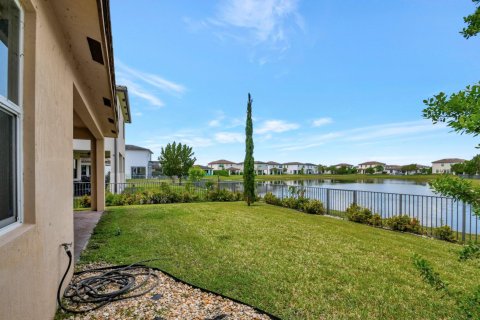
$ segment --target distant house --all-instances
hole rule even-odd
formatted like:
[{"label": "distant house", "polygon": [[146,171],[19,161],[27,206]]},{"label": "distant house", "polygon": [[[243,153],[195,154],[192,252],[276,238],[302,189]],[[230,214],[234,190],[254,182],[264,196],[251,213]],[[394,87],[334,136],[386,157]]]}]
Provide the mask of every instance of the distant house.
[{"label": "distant house", "polygon": [[208,166],[214,170],[226,170],[233,167],[237,168],[236,163],[228,160],[222,159],[214,161],[208,163]]},{"label": "distant house", "polygon": [[126,158],[125,159],[125,175],[127,179],[134,179],[151,178],[152,176],[151,167],[150,163],[153,152],[149,149],[133,145],[125,145]]},{"label": "distant house", "polygon": [[267,164],[267,174],[271,175],[278,174],[283,174],[283,165],[280,163],[273,161],[269,161],[265,164]]},{"label": "distant house", "polygon": [[367,161],[369,162],[360,163],[357,167],[357,169],[358,173],[363,174],[365,174],[367,169],[372,168],[379,166],[385,167],[386,165],[386,164],[381,162],[375,161]]},{"label": "distant house", "polygon": [[226,169],[228,171],[229,175],[236,175],[240,174],[240,169],[235,167],[228,167],[230,168]]},{"label": "distant house", "polygon": [[158,177],[162,175],[162,173],[160,161],[156,160],[157,161],[149,161],[148,166],[148,170],[146,171],[150,173],[151,174],[147,177]]},{"label": "distant house", "polygon": [[402,171],[402,166],[398,165],[386,165],[384,168],[384,172],[385,172],[390,175],[399,175],[403,174]]},{"label": "distant house", "polygon": [[286,173],[291,174],[300,174],[304,168],[304,163],[296,162],[285,162],[287,163],[283,163],[283,164],[286,169]]},{"label": "distant house", "polygon": [[305,163],[304,166],[304,173],[307,174],[318,174],[318,166],[316,164],[310,163]]},{"label": "distant house", "polygon": [[264,175],[268,174],[268,165],[266,162],[260,161],[254,161],[254,168],[255,174],[260,175]]},{"label": "distant house", "polygon": [[212,176],[213,174],[213,169],[211,167],[200,165],[196,165],[193,167],[197,167],[203,170],[204,170],[206,176]]},{"label": "distant house", "polygon": [[451,173],[451,166],[454,164],[463,163],[467,160],[464,159],[456,158],[445,158],[447,159],[442,159],[435,161],[432,162],[432,173],[437,174],[447,173]]},{"label": "distant house", "polygon": [[351,169],[355,167],[354,165],[346,163],[340,163],[332,166],[336,168],[337,169],[344,168]]}]

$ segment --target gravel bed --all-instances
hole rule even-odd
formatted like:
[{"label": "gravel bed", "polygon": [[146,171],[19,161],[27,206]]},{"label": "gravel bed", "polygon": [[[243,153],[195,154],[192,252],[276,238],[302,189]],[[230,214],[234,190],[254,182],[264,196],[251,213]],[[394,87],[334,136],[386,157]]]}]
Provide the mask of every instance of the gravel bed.
[{"label": "gravel bed", "polygon": [[[173,279],[162,272],[153,270],[158,277],[158,285],[150,292],[142,296],[110,303],[98,309],[81,314],[67,315],[60,311],[62,319],[112,320],[135,319],[165,320],[176,319],[223,320],[246,319],[256,319],[261,320],[270,318],[269,316],[259,313],[250,307],[230,300],[214,294],[204,292],[189,285],[184,284]],[[107,265],[91,264],[80,267],[77,271],[88,269],[103,267]]]}]

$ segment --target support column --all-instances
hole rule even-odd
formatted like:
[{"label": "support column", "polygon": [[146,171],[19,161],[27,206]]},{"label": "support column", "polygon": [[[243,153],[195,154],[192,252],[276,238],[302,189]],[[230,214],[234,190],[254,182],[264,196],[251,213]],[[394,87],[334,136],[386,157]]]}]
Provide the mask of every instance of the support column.
[{"label": "support column", "polygon": [[81,159],[79,158],[75,160],[76,162],[76,176],[79,181],[81,181]]},{"label": "support column", "polygon": [[104,139],[92,139],[91,142],[91,204],[92,210],[99,211],[104,211],[105,207],[105,160]]}]

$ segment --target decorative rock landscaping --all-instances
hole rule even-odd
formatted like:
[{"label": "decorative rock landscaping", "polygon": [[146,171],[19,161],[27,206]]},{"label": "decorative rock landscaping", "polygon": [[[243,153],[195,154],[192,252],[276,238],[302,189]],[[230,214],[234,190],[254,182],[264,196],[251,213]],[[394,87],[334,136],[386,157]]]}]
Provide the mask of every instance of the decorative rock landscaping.
[{"label": "decorative rock landscaping", "polygon": [[[62,311],[58,311],[57,318],[68,319],[106,320],[141,319],[159,320],[176,319],[222,320],[245,319],[271,319],[268,315],[262,314],[250,307],[233,301],[211,293],[205,292],[201,290],[180,282],[159,271],[153,271],[158,277],[159,281],[158,286],[148,293],[142,296],[110,303],[98,309],[80,314],[70,315],[66,314]],[[98,268],[99,265],[86,265],[82,269]]]}]

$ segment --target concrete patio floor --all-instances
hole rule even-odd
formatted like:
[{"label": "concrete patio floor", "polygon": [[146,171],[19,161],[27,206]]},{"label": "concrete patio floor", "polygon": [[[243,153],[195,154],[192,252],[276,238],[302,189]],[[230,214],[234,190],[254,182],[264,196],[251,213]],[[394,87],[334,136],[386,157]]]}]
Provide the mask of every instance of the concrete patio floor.
[{"label": "concrete patio floor", "polygon": [[79,260],[81,253],[85,248],[95,227],[99,220],[103,212],[93,211],[79,211],[74,213],[74,261],[76,262]]}]

